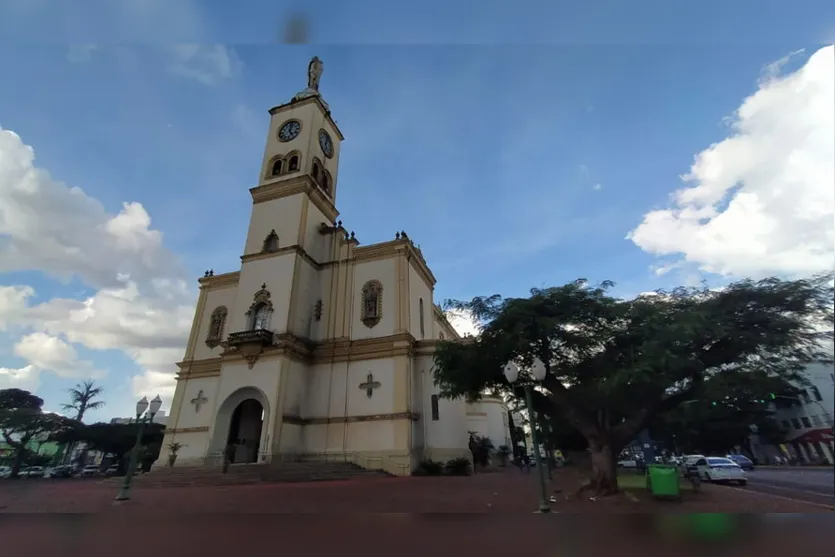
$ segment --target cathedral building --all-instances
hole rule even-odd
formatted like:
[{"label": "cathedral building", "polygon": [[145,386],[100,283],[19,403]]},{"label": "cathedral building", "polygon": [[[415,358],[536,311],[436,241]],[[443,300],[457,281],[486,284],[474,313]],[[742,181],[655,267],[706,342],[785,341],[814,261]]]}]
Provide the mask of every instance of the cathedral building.
[{"label": "cathedral building", "polygon": [[[308,86],[286,103],[271,109],[269,130],[257,186],[251,188],[252,210],[239,270],[223,274],[210,272],[200,279],[199,298],[183,361],[178,364],[177,385],[163,444],[180,443],[176,467],[218,463],[226,447],[231,447],[233,463],[275,463],[284,459],[344,457],[362,466],[404,476],[422,459],[446,460],[468,455],[468,404],[439,398],[432,379],[433,355],[438,340],[459,338],[433,299],[435,278],[421,252],[404,231],[385,242],[363,246],[342,226],[336,206],[339,187],[339,160],[343,136],[318,88],[323,64],[315,57],[308,67]],[[167,450],[163,450],[158,466],[167,461]]]}]

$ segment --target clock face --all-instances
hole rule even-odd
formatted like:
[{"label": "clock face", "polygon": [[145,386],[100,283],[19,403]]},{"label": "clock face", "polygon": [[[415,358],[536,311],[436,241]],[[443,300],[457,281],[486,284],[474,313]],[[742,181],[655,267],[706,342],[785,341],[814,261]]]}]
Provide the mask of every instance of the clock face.
[{"label": "clock face", "polygon": [[320,146],[323,152],[327,158],[331,158],[333,155],[333,144],[331,139],[327,132],[320,129],[318,138]]},{"label": "clock face", "polygon": [[301,127],[300,123],[294,119],[283,124],[279,131],[278,136],[280,141],[285,142],[290,141],[296,138],[299,134]]}]

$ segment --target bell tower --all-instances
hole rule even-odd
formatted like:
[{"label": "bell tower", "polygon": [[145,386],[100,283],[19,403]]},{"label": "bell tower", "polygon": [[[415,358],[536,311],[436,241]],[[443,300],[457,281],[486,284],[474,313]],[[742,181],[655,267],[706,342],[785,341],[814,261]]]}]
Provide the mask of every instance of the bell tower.
[{"label": "bell tower", "polygon": [[275,333],[290,332],[308,336],[308,321],[317,300],[323,297],[324,288],[316,262],[327,261],[333,258],[335,234],[322,234],[323,227],[332,227],[339,214],[335,207],[340,147],[343,136],[331,117],[329,108],[319,92],[319,82],[324,66],[317,56],[309,63],[307,87],[298,93],[288,102],[271,109],[269,130],[257,186],[250,189],[253,203],[238,283],[233,322],[237,330],[244,330],[250,315],[245,313],[252,303],[254,293],[264,291],[269,293],[272,306],[268,324],[263,327]]},{"label": "bell tower", "polygon": [[323,62],[315,56],[308,65],[308,83],[306,88],[295,95],[289,102],[273,108],[269,111],[271,118],[259,182],[260,187],[284,181],[293,181],[300,176],[309,176],[314,187],[323,194],[330,204],[335,205],[338,176],[338,164],[341,142],[344,138],[332,118],[328,104],[323,99],[319,90],[319,83],[323,70]]}]

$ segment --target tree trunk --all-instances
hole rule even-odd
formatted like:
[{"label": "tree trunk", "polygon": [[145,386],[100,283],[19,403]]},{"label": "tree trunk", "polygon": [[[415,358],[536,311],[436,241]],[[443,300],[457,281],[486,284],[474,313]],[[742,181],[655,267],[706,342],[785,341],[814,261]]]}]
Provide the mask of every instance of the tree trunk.
[{"label": "tree trunk", "polygon": [[19,478],[20,468],[21,470],[25,448],[25,445],[19,447],[15,449],[15,456],[12,465],[10,473],[10,478]]},{"label": "tree trunk", "polygon": [[617,459],[620,449],[617,449],[608,443],[590,443],[591,469],[591,482],[588,489],[596,495],[601,496],[615,495],[618,491],[617,474]]}]

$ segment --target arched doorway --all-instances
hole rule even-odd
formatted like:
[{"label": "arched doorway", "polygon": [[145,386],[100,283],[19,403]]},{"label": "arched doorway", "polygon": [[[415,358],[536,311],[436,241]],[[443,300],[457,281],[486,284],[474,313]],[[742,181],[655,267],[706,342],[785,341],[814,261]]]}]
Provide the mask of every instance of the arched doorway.
[{"label": "arched doorway", "polygon": [[257,387],[248,386],[240,388],[229,394],[219,407],[212,430],[208,453],[220,457],[230,443],[237,445],[232,455],[232,462],[237,464],[258,462],[262,451],[269,450],[270,423],[270,404],[264,393]]},{"label": "arched doorway", "polygon": [[238,404],[232,414],[226,445],[233,444],[236,448],[231,463],[256,463],[258,459],[264,414],[264,409],[260,402],[250,398]]}]

